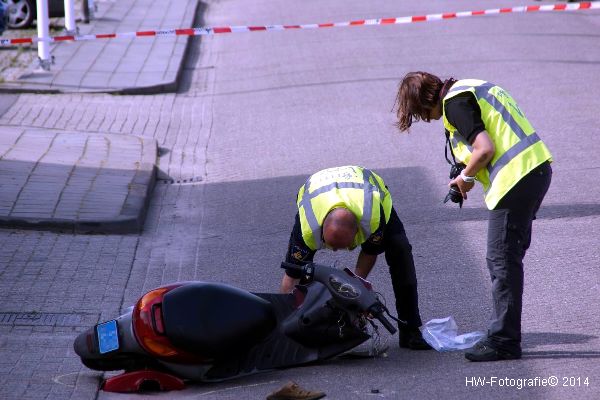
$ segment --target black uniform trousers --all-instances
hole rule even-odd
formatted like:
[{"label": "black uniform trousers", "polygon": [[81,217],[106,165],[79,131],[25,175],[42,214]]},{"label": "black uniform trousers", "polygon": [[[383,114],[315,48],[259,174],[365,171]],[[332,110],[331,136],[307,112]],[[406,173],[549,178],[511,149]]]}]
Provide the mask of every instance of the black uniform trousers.
[{"label": "black uniform trousers", "polygon": [[521,355],[521,325],[522,303],[524,280],[523,259],[531,241],[532,223],[551,182],[552,171],[549,162],[544,162],[519,181],[501,200],[495,209],[489,212],[486,260],[492,282],[493,310],[491,321],[485,341],[493,347],[518,355]]},{"label": "black uniform trousers", "polygon": [[392,207],[391,216],[384,229],[383,240],[386,261],[388,266],[396,302],[396,309],[400,320],[406,321],[409,327],[416,328],[422,325],[419,311],[418,302],[417,282],[414,261],[412,253],[412,247],[407,237],[404,227],[395,210]]}]

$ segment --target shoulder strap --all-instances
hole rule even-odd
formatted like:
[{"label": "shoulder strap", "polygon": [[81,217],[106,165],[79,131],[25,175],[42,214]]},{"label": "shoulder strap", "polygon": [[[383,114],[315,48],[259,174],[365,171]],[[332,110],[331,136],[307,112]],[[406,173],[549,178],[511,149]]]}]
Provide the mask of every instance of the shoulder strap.
[{"label": "shoulder strap", "polygon": [[[445,128],[446,143],[445,150],[445,157],[447,162],[451,165],[455,165],[457,164],[454,153],[453,152],[449,137],[450,135],[449,131]],[[452,163],[448,157],[448,149],[450,149],[450,153],[452,157]]]}]

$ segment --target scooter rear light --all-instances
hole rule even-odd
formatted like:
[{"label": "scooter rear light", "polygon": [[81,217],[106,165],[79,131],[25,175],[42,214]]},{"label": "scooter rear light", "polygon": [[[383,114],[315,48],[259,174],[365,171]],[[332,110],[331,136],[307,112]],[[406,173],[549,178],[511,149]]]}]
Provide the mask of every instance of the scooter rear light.
[{"label": "scooter rear light", "polygon": [[155,332],[161,335],[165,334],[164,326],[162,318],[162,304],[155,303],[152,307],[152,317],[153,327]]},{"label": "scooter rear light", "polygon": [[162,316],[162,303],[164,295],[170,291],[185,284],[179,283],[152,290],[141,297],[134,308],[132,316],[133,331],[138,342],[145,351],[154,356],[165,359],[182,362],[191,362],[198,361],[198,357],[176,348],[170,341],[166,335],[167,334]]}]

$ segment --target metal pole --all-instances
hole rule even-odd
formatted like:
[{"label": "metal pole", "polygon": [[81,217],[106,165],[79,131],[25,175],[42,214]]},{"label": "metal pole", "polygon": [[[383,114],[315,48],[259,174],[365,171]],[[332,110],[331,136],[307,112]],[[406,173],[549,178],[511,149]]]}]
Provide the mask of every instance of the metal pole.
[{"label": "metal pole", "polygon": [[65,20],[65,30],[67,35],[73,35],[77,34],[77,28],[75,20],[75,0],[64,0]]},{"label": "metal pole", "polygon": [[94,15],[96,10],[96,6],[94,2],[94,0],[87,0],[89,4],[88,8],[89,6],[90,19],[94,19],[95,15]]},{"label": "metal pole", "polygon": [[49,30],[49,17],[48,0],[36,0],[37,6],[37,16],[38,46],[38,55],[41,68],[49,72],[51,62],[49,42],[47,41],[50,37]]},{"label": "metal pole", "polygon": [[87,24],[90,22],[90,13],[89,4],[87,0],[82,0],[82,7],[83,21],[86,25]]},{"label": "metal pole", "polygon": [[87,23],[91,22],[89,21],[94,18],[95,6],[93,0],[82,0],[82,4],[83,22],[87,24]]}]

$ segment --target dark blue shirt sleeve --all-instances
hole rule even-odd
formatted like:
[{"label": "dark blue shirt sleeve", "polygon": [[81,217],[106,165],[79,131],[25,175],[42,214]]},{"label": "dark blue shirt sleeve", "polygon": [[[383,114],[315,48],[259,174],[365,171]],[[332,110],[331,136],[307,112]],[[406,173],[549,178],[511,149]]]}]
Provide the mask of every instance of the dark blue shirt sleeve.
[{"label": "dark blue shirt sleeve", "polygon": [[[301,225],[300,223],[299,214],[296,214],[295,222],[291,233],[288,248],[285,259],[286,262],[298,265],[303,265],[312,262],[316,251],[310,249],[305,243],[302,237]],[[286,274],[290,277],[298,279],[301,277],[298,272],[286,270]]]},{"label": "dark blue shirt sleeve", "polygon": [[468,143],[472,144],[477,135],[486,129],[481,117],[481,110],[475,98],[472,93],[468,92],[456,96],[450,99],[445,102],[445,112],[447,120],[456,128],[458,132]]}]

